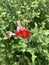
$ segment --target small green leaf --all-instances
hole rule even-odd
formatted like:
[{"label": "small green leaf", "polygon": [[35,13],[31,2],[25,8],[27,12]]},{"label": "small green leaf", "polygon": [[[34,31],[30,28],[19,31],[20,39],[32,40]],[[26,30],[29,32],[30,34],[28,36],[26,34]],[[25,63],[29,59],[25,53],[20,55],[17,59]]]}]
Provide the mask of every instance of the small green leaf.
[{"label": "small green leaf", "polygon": [[30,21],[26,19],[24,19],[23,22],[25,23],[29,23]]}]

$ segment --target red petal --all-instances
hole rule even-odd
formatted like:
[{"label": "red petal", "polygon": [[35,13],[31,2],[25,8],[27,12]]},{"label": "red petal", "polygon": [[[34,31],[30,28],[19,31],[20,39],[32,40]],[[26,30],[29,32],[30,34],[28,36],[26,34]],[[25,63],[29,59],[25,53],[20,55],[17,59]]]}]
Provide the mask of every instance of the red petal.
[{"label": "red petal", "polygon": [[18,31],[20,32],[16,31],[16,36],[22,37],[21,36],[21,32],[23,31]]},{"label": "red petal", "polygon": [[23,30],[22,34],[22,38],[27,39],[25,38],[29,38],[31,34],[30,33],[28,30]]},{"label": "red petal", "polygon": [[28,30],[23,30],[21,31],[18,32],[17,30],[15,34],[16,34],[16,36],[22,37],[24,39],[29,38],[31,34]]}]

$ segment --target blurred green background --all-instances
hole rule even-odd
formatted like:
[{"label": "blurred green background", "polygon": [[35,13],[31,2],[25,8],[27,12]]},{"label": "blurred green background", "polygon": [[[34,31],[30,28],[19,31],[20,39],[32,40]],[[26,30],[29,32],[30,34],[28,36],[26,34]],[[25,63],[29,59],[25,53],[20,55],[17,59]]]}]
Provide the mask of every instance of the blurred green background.
[{"label": "blurred green background", "polygon": [[[0,65],[49,65],[49,0],[0,0]],[[31,33],[32,34],[30,38],[28,39],[22,39],[14,36],[11,40],[8,40],[7,35],[8,37],[8,32],[10,31],[15,32],[17,27],[17,23],[15,22],[18,20],[20,20],[22,25],[26,24],[28,27],[28,29]]]}]

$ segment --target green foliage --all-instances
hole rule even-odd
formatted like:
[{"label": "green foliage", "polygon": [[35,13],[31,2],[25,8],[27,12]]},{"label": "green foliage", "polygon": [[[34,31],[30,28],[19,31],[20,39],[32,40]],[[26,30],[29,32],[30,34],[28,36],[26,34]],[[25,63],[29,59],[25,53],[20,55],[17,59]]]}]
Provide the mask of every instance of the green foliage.
[{"label": "green foliage", "polygon": [[[0,65],[49,65],[49,1],[47,0],[0,0]],[[29,39],[23,39],[15,37],[14,37],[10,40],[8,40],[7,36],[9,31],[15,32],[16,30],[17,25],[16,22],[18,20],[20,20],[23,26],[25,23],[28,25],[28,28],[32,35],[31,36]]]}]

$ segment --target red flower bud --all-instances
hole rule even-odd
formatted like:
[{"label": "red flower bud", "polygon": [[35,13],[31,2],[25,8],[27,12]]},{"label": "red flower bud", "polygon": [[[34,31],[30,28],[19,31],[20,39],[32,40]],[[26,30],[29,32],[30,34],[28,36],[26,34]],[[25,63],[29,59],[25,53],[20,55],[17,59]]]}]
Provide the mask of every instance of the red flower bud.
[{"label": "red flower bud", "polygon": [[8,34],[8,39],[10,40],[12,36],[11,34]]},{"label": "red flower bud", "polygon": [[27,29],[27,26],[25,24],[24,29]]}]

